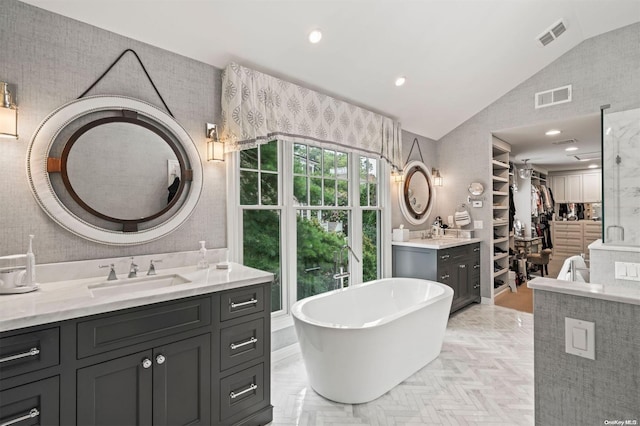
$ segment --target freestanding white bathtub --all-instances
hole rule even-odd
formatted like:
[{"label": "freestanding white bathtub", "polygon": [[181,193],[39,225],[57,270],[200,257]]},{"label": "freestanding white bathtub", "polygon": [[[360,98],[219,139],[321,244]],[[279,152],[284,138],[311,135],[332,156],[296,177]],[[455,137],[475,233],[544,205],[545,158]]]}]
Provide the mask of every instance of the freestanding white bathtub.
[{"label": "freestanding white bathtub", "polygon": [[318,393],[328,399],[344,403],[364,403],[378,398],[436,358],[440,354],[453,296],[453,290],[448,286],[432,281],[408,278],[388,278],[369,282],[354,286],[317,295],[297,302],[292,308],[295,327],[311,387]]}]

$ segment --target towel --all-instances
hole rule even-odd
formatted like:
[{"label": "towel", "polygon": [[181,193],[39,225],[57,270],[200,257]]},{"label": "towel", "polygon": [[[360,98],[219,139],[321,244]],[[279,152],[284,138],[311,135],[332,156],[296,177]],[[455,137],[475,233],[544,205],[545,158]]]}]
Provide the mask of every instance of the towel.
[{"label": "towel", "polygon": [[464,226],[470,224],[471,222],[470,216],[468,212],[467,211],[457,212],[459,211],[455,212],[455,221],[456,225],[460,226]]}]

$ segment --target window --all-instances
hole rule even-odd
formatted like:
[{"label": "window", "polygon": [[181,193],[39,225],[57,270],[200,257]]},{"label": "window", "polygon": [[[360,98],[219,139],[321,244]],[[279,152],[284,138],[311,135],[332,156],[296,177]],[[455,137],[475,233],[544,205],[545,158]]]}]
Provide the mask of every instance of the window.
[{"label": "window", "polygon": [[[236,187],[240,214],[231,216],[229,221],[239,221],[238,231],[242,234],[240,254],[245,265],[272,272],[277,276],[272,295],[272,311],[286,313],[297,300],[337,288],[341,284],[333,277],[341,268],[352,275],[344,280],[344,284],[373,280],[381,276],[381,261],[380,234],[382,211],[380,204],[380,176],[381,160],[309,144],[273,141],[265,145],[238,153],[236,178],[239,183]],[[355,251],[356,257],[352,256],[343,247],[348,244]]]},{"label": "window", "polygon": [[281,213],[279,204],[279,176],[278,145],[276,140],[256,148],[240,152],[239,189],[239,198],[242,211],[242,256],[244,265],[274,273],[275,278],[272,287],[271,301],[272,311],[282,310],[283,298],[281,282]]},{"label": "window", "polygon": [[359,156],[359,173],[360,203],[362,210],[362,274],[363,282],[374,280],[380,276],[380,257],[381,253],[379,241],[380,223],[380,212],[378,200],[379,176],[379,161],[370,157]]}]

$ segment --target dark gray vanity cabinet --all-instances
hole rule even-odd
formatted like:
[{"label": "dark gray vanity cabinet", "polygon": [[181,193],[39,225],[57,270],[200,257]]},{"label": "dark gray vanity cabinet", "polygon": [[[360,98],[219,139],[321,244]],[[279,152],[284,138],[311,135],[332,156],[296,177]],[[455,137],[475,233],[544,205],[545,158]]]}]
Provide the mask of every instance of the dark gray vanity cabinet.
[{"label": "dark gray vanity cabinet", "polygon": [[410,246],[394,245],[392,249],[392,276],[397,277],[405,277],[418,278],[436,281],[450,286],[454,291],[451,311],[452,313],[471,303],[480,303],[480,247],[478,242],[445,249],[435,249]]},{"label": "dark gray vanity cabinet", "polygon": [[270,282],[206,295],[142,306],[0,334],[0,372],[0,424],[30,425],[265,425],[273,419],[270,395]]},{"label": "dark gray vanity cabinet", "polygon": [[77,424],[90,426],[106,424],[113,425],[131,425],[142,424],[165,425],[210,425],[210,384],[211,380],[210,333],[159,347],[77,370],[77,387],[83,391],[77,393]]}]

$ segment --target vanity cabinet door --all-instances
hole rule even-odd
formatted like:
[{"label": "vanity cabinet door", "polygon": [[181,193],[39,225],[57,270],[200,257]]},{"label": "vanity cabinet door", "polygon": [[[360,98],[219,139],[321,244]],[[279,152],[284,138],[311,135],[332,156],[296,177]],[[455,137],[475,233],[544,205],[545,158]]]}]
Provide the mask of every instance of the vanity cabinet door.
[{"label": "vanity cabinet door", "polygon": [[98,425],[152,425],[152,396],[153,364],[152,359],[153,353],[149,350],[84,368],[77,371],[77,424],[89,426]]},{"label": "vanity cabinet door", "polygon": [[210,425],[211,387],[211,349],[210,334],[206,334],[167,345],[155,348],[153,352],[153,424],[158,426],[171,425]]},{"label": "vanity cabinet door", "polygon": [[210,333],[165,345],[146,351],[108,361],[78,370],[77,375],[77,424],[90,426],[97,425],[206,425],[210,425],[211,355]]}]

